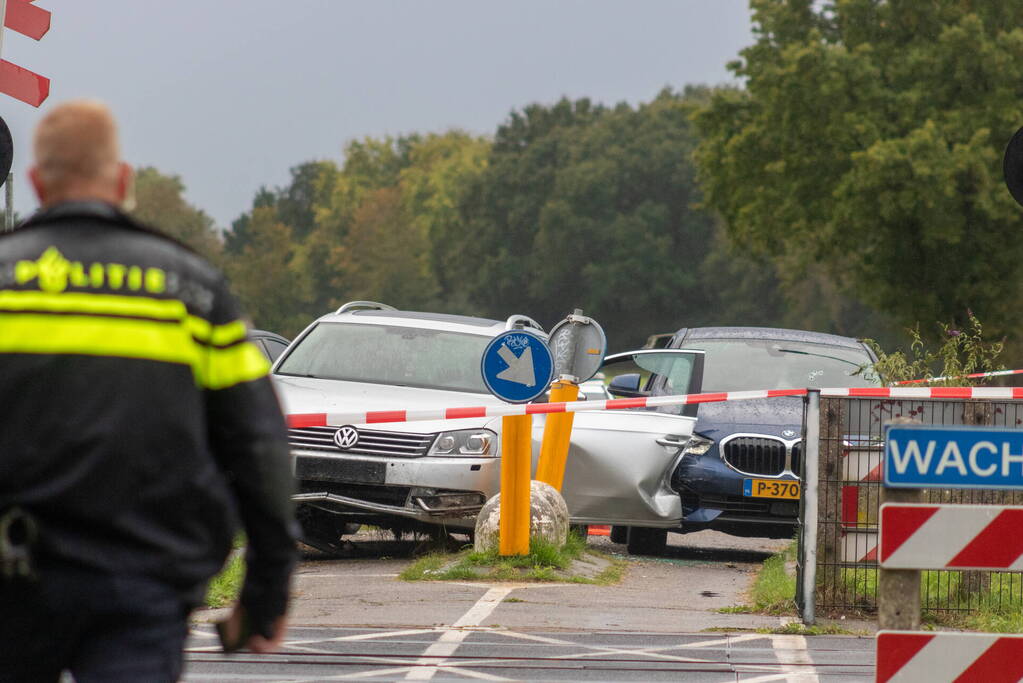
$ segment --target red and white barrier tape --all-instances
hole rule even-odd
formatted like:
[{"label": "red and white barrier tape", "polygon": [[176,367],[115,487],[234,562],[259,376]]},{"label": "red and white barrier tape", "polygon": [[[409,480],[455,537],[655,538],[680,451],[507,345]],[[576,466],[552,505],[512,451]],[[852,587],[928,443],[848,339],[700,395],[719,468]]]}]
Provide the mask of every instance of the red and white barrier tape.
[{"label": "red and white barrier tape", "polygon": [[921,379],[907,380],[896,382],[897,385],[917,384],[943,381],[951,379],[972,378],[978,378],[1004,376],[1023,374],[1023,369],[1016,369],[1014,370],[1006,370],[976,373],[958,376],[947,376]]},{"label": "red and white barrier tape", "polygon": [[[314,413],[292,414],[287,416],[288,426],[294,428],[317,426],[339,426],[347,424],[367,424],[490,417],[571,412],[584,412],[642,408],[807,395],[807,389],[785,389],[778,390],[740,391],[666,396],[533,404],[514,404],[437,409],[393,410],[338,413]],[[971,387],[899,388],[862,387],[821,389],[821,397],[920,399],[956,398],[961,399],[997,399],[1006,400],[1023,399],[1023,387]]]},{"label": "red and white barrier tape", "polygon": [[583,401],[548,403],[511,404],[426,410],[398,410],[336,413],[293,414],[288,416],[288,427],[298,427],[434,420],[441,420],[571,412],[596,411],[653,407],[739,400],[761,399],[782,396],[802,396],[806,394],[806,389],[789,389],[714,393]]}]

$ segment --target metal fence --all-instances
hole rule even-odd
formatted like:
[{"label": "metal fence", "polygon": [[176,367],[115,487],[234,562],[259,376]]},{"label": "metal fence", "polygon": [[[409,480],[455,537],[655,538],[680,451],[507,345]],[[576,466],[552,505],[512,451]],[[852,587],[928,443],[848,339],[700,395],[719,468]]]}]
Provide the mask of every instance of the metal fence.
[{"label": "metal fence", "polygon": [[[883,425],[897,418],[938,425],[983,425],[1023,429],[1023,402],[823,398],[819,400],[819,449],[817,461],[816,539],[803,524],[800,535],[800,576],[805,577],[807,563],[816,562],[815,591],[810,604],[810,614],[869,613],[877,609],[877,563],[878,519],[882,483]],[[923,609],[933,612],[962,613],[985,607],[995,609],[1023,606],[1023,574],[1017,572],[931,571],[923,572],[921,601]],[[940,503],[1023,505],[1023,492],[991,490],[931,490],[924,491],[927,502]],[[801,606],[805,606],[808,586],[797,595]],[[807,541],[816,547],[816,553],[808,552]],[[812,466],[812,457],[808,451],[807,466]],[[813,420],[812,410],[806,419]],[[803,482],[809,481],[804,471]]]}]

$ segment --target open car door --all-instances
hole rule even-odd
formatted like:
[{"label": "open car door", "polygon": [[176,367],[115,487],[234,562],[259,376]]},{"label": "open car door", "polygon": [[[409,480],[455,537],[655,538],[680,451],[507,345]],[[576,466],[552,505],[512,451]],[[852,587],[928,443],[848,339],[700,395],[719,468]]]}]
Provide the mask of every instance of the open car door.
[{"label": "open car door", "polygon": [[[576,413],[573,428],[562,493],[567,504],[572,523],[671,528],[680,526],[682,511],[679,494],[670,488],[671,477],[695,424],[695,405]],[[607,358],[601,370],[610,392],[617,398],[650,396],[655,388],[658,395],[699,393],[702,382],[704,356],[703,351],[652,349],[615,354]]]}]

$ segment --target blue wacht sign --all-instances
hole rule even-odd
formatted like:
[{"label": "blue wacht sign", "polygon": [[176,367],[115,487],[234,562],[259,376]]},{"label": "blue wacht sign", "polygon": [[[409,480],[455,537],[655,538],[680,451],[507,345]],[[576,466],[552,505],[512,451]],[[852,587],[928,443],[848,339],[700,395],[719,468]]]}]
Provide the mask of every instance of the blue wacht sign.
[{"label": "blue wacht sign", "polygon": [[885,450],[884,485],[893,488],[954,488],[1023,489],[1023,430],[985,427],[905,425],[888,425],[885,430]]}]

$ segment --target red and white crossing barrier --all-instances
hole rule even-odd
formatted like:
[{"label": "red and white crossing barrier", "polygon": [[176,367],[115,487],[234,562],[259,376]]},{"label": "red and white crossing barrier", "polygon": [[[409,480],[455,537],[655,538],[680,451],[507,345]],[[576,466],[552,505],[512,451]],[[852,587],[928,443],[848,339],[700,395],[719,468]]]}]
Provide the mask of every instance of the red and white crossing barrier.
[{"label": "red and white crossing barrier", "polygon": [[1023,399],[1023,387],[859,387],[855,388],[835,388],[821,389],[821,397],[879,398],[898,399],[981,399],[1008,400]]},{"label": "red and white crossing barrier", "polygon": [[885,503],[881,508],[880,565],[888,569],[979,569],[1021,571],[1023,566],[1023,507],[991,505],[926,505]]},{"label": "red and white crossing barrier", "polygon": [[434,409],[369,411],[363,412],[297,414],[288,415],[288,426],[293,428],[315,426],[339,426],[347,424],[365,424],[509,416],[518,415],[629,409],[741,400],[751,400],[787,396],[804,396],[807,389],[788,389],[696,394],[683,395],[549,403],[512,404]]},{"label": "red and white crossing barrier", "polygon": [[1014,370],[1005,370],[976,373],[958,376],[946,376],[921,379],[907,380],[896,382],[897,385],[918,384],[966,378],[979,378],[1005,376],[1023,374],[1023,369],[1016,369]]},{"label": "red and white crossing barrier", "polygon": [[[366,424],[509,416],[516,415],[598,411],[642,408],[806,395],[807,389],[771,390],[705,393],[682,395],[550,403],[511,404],[431,409],[409,409],[332,413],[305,413],[288,415],[288,427],[337,426],[348,424]],[[821,389],[821,397],[877,398],[900,399],[989,399],[1012,400],[1023,399],[1023,387],[969,387],[901,388],[862,387]]]},{"label": "red and white crossing barrier", "polygon": [[915,683],[925,681],[929,683],[1008,683],[1023,680],[1023,636],[973,633],[881,631],[877,634],[876,683]]}]

